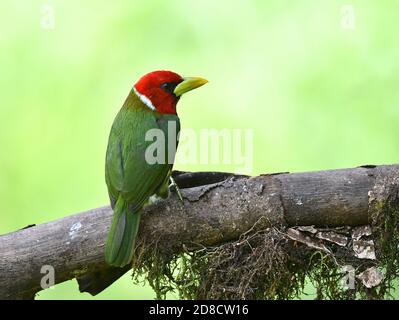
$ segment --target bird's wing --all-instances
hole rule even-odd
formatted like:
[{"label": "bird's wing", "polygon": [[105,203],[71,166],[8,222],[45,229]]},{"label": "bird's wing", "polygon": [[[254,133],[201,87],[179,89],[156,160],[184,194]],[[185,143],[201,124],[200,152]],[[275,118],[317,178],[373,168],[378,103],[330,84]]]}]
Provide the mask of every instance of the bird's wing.
[{"label": "bird's wing", "polygon": [[[124,109],[120,112],[117,117],[111,130],[106,159],[106,180],[111,200],[112,205],[120,195],[129,203],[132,209],[139,208],[161,187],[171,170],[172,164],[164,163],[157,163],[151,164],[146,159],[146,150],[154,141],[146,141],[146,134],[149,129],[157,129],[165,135],[166,141],[166,155],[168,151],[168,138],[176,139],[176,137],[169,137],[167,126],[162,116],[156,117],[154,113],[143,111],[133,111]],[[168,121],[172,121],[176,123],[177,129],[180,129],[180,124],[177,116],[168,116]]]}]

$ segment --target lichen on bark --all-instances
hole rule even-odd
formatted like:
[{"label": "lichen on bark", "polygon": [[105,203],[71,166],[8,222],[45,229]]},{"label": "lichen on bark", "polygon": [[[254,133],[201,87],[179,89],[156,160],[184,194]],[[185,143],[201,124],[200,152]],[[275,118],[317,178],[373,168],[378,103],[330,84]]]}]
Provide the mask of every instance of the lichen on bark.
[{"label": "lichen on bark", "polygon": [[177,293],[182,299],[279,299],[310,298],[306,294],[306,289],[310,284],[314,286],[316,292],[312,297],[318,299],[379,299],[390,298],[399,272],[398,234],[399,218],[398,183],[390,183],[378,181],[378,176],[374,189],[369,192],[369,208],[370,224],[362,226],[321,227],[317,226],[302,226],[290,227],[283,223],[265,228],[265,223],[255,223],[253,227],[237,239],[215,246],[200,246],[196,249],[188,249],[183,245],[176,249],[177,243],[145,238],[145,243],[139,246],[134,264],[134,279],[136,283],[144,277],[155,291],[158,299],[166,298],[169,293]]}]

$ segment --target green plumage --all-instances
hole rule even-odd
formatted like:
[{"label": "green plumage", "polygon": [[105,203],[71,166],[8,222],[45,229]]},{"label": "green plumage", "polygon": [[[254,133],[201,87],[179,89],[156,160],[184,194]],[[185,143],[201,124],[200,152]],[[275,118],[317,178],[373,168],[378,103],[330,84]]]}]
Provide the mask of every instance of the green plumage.
[{"label": "green plumage", "polygon": [[165,136],[165,160],[168,160],[168,139],[176,139],[176,136],[168,137],[168,123],[176,125],[176,134],[180,129],[179,117],[170,114],[164,115],[151,110],[139,100],[132,91],[115,119],[110,133],[106,157],[106,181],[111,202],[114,213],[112,224],[106,241],[105,252],[105,259],[108,264],[121,267],[131,262],[134,252],[135,240],[139,226],[142,208],[148,201],[149,197],[155,194],[165,196],[173,164],[167,162],[150,164],[146,161],[145,154],[148,147],[155,142],[145,140],[146,132],[151,129],[159,129],[163,131]]}]

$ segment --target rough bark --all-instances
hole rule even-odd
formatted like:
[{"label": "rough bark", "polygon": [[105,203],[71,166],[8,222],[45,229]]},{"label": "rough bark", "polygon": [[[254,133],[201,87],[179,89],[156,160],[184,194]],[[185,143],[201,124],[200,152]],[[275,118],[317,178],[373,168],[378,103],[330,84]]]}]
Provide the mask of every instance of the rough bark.
[{"label": "rough bark", "polygon": [[[235,239],[248,230],[256,223],[261,228],[278,225],[354,226],[368,224],[370,219],[369,196],[376,186],[388,186],[399,181],[399,165],[389,166],[365,166],[356,168],[303,173],[285,173],[259,176],[255,177],[237,176],[226,173],[190,173],[174,172],[175,179],[181,190],[184,200],[182,204],[174,193],[168,199],[160,201],[145,208],[140,228],[139,239],[148,236],[173,242],[177,251],[183,244],[189,251],[200,246],[213,246]],[[111,269],[105,265],[103,255],[104,243],[112,215],[112,210],[107,206],[66,217],[62,219],[31,227],[0,236],[0,299],[32,299],[37,292],[41,290],[42,267],[48,265],[54,267],[56,284],[74,278],[82,279],[81,290],[85,289],[84,279],[87,275],[108,273]],[[119,269],[111,282],[129,269]],[[100,292],[103,288],[91,288],[92,293]],[[393,195],[387,194],[387,198]]]}]

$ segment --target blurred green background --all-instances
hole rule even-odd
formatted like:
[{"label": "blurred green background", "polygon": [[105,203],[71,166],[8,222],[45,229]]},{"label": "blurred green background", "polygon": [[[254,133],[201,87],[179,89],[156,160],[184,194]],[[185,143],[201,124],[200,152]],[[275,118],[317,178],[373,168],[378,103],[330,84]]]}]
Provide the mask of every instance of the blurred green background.
[{"label": "blurred green background", "polygon": [[[282,171],[299,171],[350,167],[366,164],[387,164],[399,162],[399,66],[398,21],[399,2],[388,1],[326,1],[237,0],[165,1],[67,1],[1,0],[0,5],[0,93],[0,233],[6,233],[33,223],[41,223],[108,203],[103,174],[106,143],[113,119],[135,81],[142,75],[155,69],[169,69],[184,75],[207,77],[210,83],[194,93],[185,96],[179,104],[179,113],[183,127],[199,130],[203,128],[254,128],[254,164],[252,174]],[[133,287],[127,275],[95,299],[152,299],[154,295],[149,287]],[[78,294],[76,282],[69,281],[39,294],[40,299],[93,299],[87,294]],[[176,170],[231,170],[231,165],[177,165]],[[354,12],[354,28],[347,28],[348,14],[346,5],[350,5]],[[54,25],[48,29],[47,18],[54,9]]]}]

